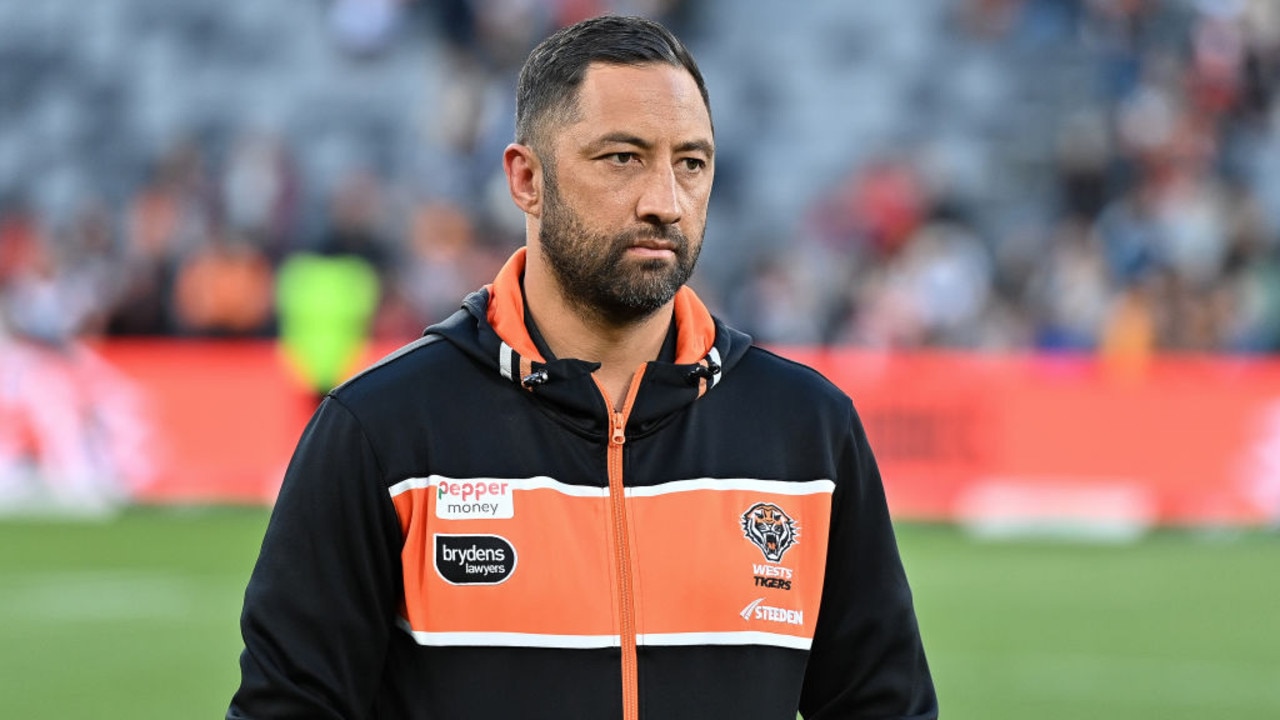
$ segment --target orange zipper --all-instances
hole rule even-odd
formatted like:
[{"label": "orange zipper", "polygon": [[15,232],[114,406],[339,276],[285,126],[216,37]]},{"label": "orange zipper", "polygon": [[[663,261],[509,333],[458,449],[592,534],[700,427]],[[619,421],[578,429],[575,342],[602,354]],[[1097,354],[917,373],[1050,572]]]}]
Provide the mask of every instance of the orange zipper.
[{"label": "orange zipper", "polygon": [[635,608],[630,561],[630,553],[623,479],[623,452],[626,422],[638,391],[645,367],[641,366],[634,375],[621,411],[614,411],[607,393],[601,385],[600,389],[611,414],[611,430],[607,458],[609,493],[616,540],[615,557],[619,582],[619,591],[623,720],[639,720],[638,679]]}]

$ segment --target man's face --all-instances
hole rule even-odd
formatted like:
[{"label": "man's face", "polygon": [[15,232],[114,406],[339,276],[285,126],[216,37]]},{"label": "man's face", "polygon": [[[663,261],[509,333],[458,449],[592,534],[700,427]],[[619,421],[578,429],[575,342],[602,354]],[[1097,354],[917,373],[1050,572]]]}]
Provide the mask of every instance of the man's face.
[{"label": "man's face", "polygon": [[700,252],[714,170],[712,133],[709,116],[693,79],[685,70],[660,63],[635,67],[596,64],[588,70],[579,94],[578,113],[573,122],[551,133],[552,159],[543,165],[544,207],[537,236],[541,252],[568,301],[612,324],[624,324],[642,319],[667,304],[691,275]]}]

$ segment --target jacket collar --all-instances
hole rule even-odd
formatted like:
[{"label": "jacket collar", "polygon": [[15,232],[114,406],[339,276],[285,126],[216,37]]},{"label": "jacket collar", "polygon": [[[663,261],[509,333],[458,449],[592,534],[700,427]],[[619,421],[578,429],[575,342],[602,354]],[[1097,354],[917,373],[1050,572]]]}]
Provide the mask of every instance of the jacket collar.
[{"label": "jacket collar", "polygon": [[[426,334],[439,334],[502,377],[555,408],[556,414],[589,433],[605,433],[610,413],[591,375],[599,363],[570,358],[546,359],[538,349],[525,322],[525,306],[521,281],[526,263],[526,248],[520,248],[509,258],[492,283],[466,297],[462,310],[444,322],[426,329]],[[715,319],[692,289],[683,286],[674,297],[675,362],[648,362],[628,423],[628,434],[646,433],[673,413],[703,396],[717,386],[750,344],[750,338]]]},{"label": "jacket collar", "polygon": [[[525,304],[521,282],[526,264],[527,249],[521,246],[508,260],[498,274],[493,283],[489,285],[490,299],[486,312],[487,321],[508,344],[522,356],[541,362],[545,362],[532,339],[525,323]],[[714,347],[716,330],[713,318],[693,290],[686,286],[677,291],[674,301],[674,317],[677,330],[675,364],[697,363],[706,357]]]}]

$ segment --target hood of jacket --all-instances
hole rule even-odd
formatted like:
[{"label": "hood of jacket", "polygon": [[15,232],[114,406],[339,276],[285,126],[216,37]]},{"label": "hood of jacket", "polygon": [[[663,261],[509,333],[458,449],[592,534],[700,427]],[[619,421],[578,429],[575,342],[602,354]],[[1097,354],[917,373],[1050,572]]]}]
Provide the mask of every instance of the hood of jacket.
[{"label": "hood of jacket", "polygon": [[[591,375],[600,364],[573,358],[544,359],[525,324],[525,307],[521,283],[527,255],[522,247],[513,254],[492,283],[466,296],[461,309],[443,322],[428,327],[423,335],[439,335],[498,377],[533,396],[561,420],[587,435],[607,434],[612,413]],[[627,436],[643,436],[663,424],[666,419],[715,390],[747,351],[752,339],[713,317],[691,288],[681,287],[674,299],[676,338],[674,362],[648,361],[627,420]]]}]

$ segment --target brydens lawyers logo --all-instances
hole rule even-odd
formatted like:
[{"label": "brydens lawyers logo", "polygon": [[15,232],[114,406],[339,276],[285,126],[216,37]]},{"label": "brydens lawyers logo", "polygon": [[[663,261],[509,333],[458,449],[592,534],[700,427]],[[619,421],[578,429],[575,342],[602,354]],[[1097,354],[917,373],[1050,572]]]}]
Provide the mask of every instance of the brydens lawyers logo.
[{"label": "brydens lawyers logo", "polygon": [[489,585],[502,583],[512,575],[518,562],[515,549],[507,539],[497,535],[459,535],[435,534],[435,568],[442,579],[453,585]]},{"label": "brydens lawyers logo", "polygon": [[769,562],[780,562],[784,553],[798,541],[798,530],[794,521],[780,506],[770,503],[761,502],[753,505],[741,516],[741,522],[746,538],[758,547]]}]

